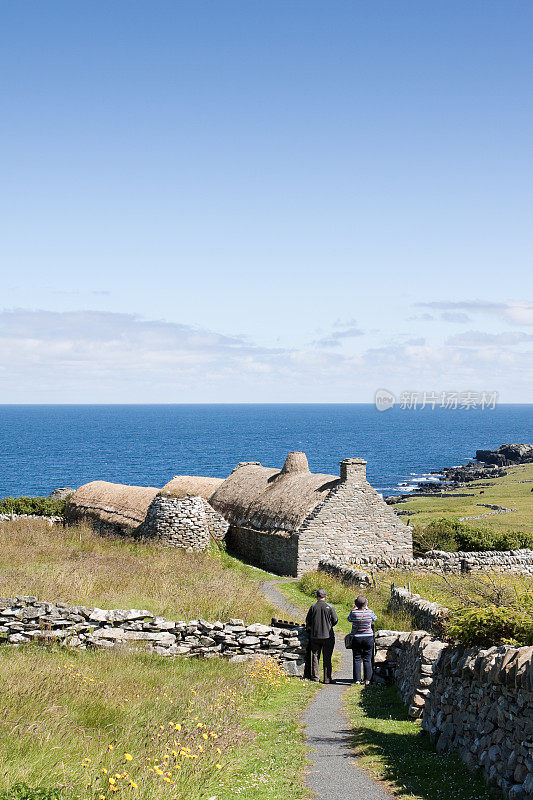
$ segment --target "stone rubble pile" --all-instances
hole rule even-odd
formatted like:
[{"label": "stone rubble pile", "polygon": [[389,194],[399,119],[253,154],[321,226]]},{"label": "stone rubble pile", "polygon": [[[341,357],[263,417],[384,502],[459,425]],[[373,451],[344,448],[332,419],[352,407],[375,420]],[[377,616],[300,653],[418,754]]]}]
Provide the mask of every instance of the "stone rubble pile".
[{"label": "stone rubble pile", "polygon": [[156,654],[169,657],[177,656],[206,658],[225,657],[232,661],[244,661],[260,655],[271,656],[281,663],[289,675],[303,675],[307,637],[304,626],[282,627],[259,624],[245,625],[241,619],[231,619],[226,624],[220,621],[210,622],[201,619],[186,621],[171,621],[141,609],[109,610],[81,606],[69,607],[65,604],[44,602],[32,596],[18,596],[0,600],[0,641],[15,645],[32,641],[53,642],[76,648],[141,648]]}]

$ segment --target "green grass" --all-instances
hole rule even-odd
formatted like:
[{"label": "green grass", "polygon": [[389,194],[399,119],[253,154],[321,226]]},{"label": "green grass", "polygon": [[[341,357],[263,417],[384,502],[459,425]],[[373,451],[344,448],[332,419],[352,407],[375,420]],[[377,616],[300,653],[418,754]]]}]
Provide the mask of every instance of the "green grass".
[{"label": "green grass", "polygon": [[299,775],[305,763],[305,749],[297,719],[316,686],[286,678],[270,659],[258,665],[232,664],[222,660],[170,660],[139,653],[77,652],[34,646],[0,649],[0,678],[3,688],[0,701],[0,785],[2,789],[24,783],[31,787],[57,788],[61,798],[123,798],[155,800],[175,798],[228,800],[235,797],[274,798],[304,798]]},{"label": "green grass", "polygon": [[390,786],[394,794],[406,800],[489,800],[494,796],[484,782],[480,773],[470,773],[454,753],[438,754],[418,722],[407,720],[407,711],[394,687],[381,687],[373,686],[363,689],[359,686],[352,686],[348,692],[347,707],[353,728],[353,742],[358,758],[358,764],[377,780],[383,781]]},{"label": "green grass", "polygon": [[[491,511],[475,504],[480,503],[493,504],[517,510],[504,514],[495,514],[470,521],[472,525],[491,527],[501,530],[509,530],[533,532],[533,463],[509,468],[508,475],[504,477],[474,482],[460,489],[450,492],[451,497],[428,497],[412,499],[398,505],[396,509],[414,512],[410,517],[411,524],[425,524],[443,517],[454,520],[467,516],[476,516]],[[459,494],[473,494],[473,497],[458,497]]]}]

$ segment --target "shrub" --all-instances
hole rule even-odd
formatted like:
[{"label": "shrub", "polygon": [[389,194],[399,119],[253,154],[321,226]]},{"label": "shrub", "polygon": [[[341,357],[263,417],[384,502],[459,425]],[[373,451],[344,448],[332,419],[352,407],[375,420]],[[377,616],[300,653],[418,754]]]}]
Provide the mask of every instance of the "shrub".
[{"label": "shrub", "polygon": [[533,534],[525,531],[502,531],[490,528],[469,526],[456,520],[443,518],[433,521],[424,527],[416,525],[413,529],[413,548],[416,556],[422,555],[429,550],[439,550],[451,552],[459,551],[473,552],[493,550],[513,550],[528,547],[533,548]]},{"label": "shrub", "polygon": [[477,645],[490,646],[507,643],[519,646],[528,645],[533,645],[533,594],[528,593],[518,598],[511,606],[504,606],[490,605],[483,607],[463,609],[452,612],[446,628],[447,636],[469,646]]},{"label": "shrub", "polygon": [[4,514],[50,516],[62,516],[66,505],[67,500],[52,499],[45,497],[17,497],[19,498],[6,497],[0,501],[0,513]]}]

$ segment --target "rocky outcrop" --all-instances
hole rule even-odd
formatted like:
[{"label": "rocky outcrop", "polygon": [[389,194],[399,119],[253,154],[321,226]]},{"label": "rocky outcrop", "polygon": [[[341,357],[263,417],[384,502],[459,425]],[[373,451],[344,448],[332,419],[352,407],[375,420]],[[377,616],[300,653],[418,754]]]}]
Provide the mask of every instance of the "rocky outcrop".
[{"label": "rocky outcrop", "polygon": [[70,487],[61,487],[52,491],[49,496],[49,499],[54,500],[66,500],[76,491]]},{"label": "rocky outcrop", "polygon": [[500,466],[508,466],[533,462],[533,445],[529,444],[503,444],[495,450],[476,450],[476,457],[477,461]]},{"label": "rocky outcrop", "polygon": [[62,603],[43,602],[32,596],[18,596],[0,600],[0,642],[17,645],[32,641],[57,643],[74,648],[101,648],[144,649],[152,653],[168,657],[180,656],[205,658],[224,657],[234,661],[244,661],[260,655],[270,656],[282,663],[289,675],[303,675],[307,635],[303,626],[283,626],[276,622],[272,625],[255,624],[247,625],[240,619],[231,619],[226,624],[220,621],[210,622],[201,619],[186,621],[172,621],[143,609],[111,610],[81,606],[69,607]]}]

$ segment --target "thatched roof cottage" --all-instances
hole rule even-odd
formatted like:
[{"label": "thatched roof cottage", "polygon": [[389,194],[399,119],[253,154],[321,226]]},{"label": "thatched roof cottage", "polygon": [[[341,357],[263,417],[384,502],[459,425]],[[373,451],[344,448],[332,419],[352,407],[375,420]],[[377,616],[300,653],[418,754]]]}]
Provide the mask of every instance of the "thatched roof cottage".
[{"label": "thatched roof cottage", "polygon": [[412,557],[412,538],[410,530],[366,480],[366,460],[351,457],[341,462],[340,476],[310,472],[305,453],[295,452],[289,454],[282,469],[268,468],[256,462],[240,463],[214,493],[209,504],[226,519],[230,526],[226,538],[230,551],[250,562],[279,574],[300,575],[317,567],[320,560],[330,558],[354,562],[362,555],[374,555],[380,557]]},{"label": "thatched roof cottage", "polygon": [[117,484],[104,481],[93,481],[83,485],[72,494],[68,502],[65,513],[67,518],[72,521],[85,519],[97,528],[113,530],[117,532],[130,532],[136,529],[144,520],[150,505],[160,490],[155,487],[146,487]]},{"label": "thatched roof cottage", "polygon": [[156,538],[168,545],[197,550],[207,547],[211,538],[219,541],[224,538],[228,526],[224,519],[207,503],[210,497],[223,481],[216,478],[180,475],[175,477],[162,488],[131,486],[100,481],[94,481],[80,487],[70,498],[65,512],[69,521],[86,520],[99,531],[127,534],[134,533],[139,536]]}]

